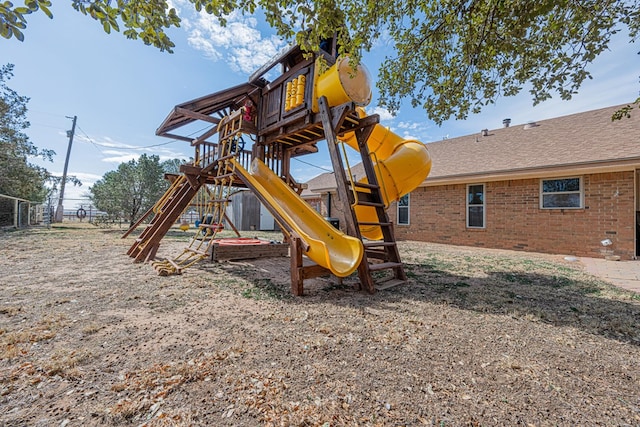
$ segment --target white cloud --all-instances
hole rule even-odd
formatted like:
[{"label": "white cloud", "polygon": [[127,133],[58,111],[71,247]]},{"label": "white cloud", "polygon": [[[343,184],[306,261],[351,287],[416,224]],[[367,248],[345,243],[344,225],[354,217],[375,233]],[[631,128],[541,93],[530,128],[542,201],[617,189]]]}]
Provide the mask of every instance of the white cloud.
[{"label": "white cloud", "polygon": [[416,122],[399,122],[397,126],[398,128],[408,130],[414,130],[419,128],[421,124],[420,124]]},{"label": "white cloud", "polygon": [[[82,206],[86,207],[89,202],[88,198],[89,188],[95,184],[98,180],[102,179],[102,176],[95,174],[83,172],[73,172],[69,175],[73,175],[81,181],[82,185],[77,186],[72,183],[68,182],[65,187],[64,200],[64,205],[65,209],[76,208]],[[55,176],[62,176],[62,171],[50,171]],[[56,204],[57,200],[56,199],[51,202]]]},{"label": "white cloud", "polygon": [[393,49],[395,44],[387,28],[383,28],[380,35],[374,40],[372,45],[372,49],[384,49],[387,54],[395,53],[390,50]]},{"label": "white cloud", "polygon": [[370,114],[377,114],[381,117],[380,118],[381,121],[385,121],[394,120],[395,118],[387,109],[377,106],[376,106]]},{"label": "white cloud", "polygon": [[418,140],[424,142],[431,138],[429,134],[431,130],[430,122],[426,121],[403,121],[398,123],[392,130],[400,135],[405,139],[411,139]]},{"label": "white cloud", "polygon": [[237,12],[232,13],[226,17],[227,21],[226,27],[222,26],[218,18],[203,11],[198,13],[193,11],[192,5],[188,4],[183,7],[181,13],[185,13],[187,17],[183,17],[183,27],[187,33],[187,40],[191,47],[202,52],[208,58],[216,62],[223,60],[235,71],[250,74],[268,61],[286,44],[274,35],[264,35],[258,29],[258,20],[253,16],[245,16]]},{"label": "white cloud", "polygon": [[161,162],[177,158],[180,159],[187,159],[188,157],[181,153],[159,147],[155,147],[153,148],[147,148],[141,151],[138,150],[134,151],[114,150],[106,150],[102,151],[103,157],[101,160],[102,162],[119,164],[132,160],[136,160],[143,154],[157,155]]},{"label": "white cloud", "polygon": [[185,155],[184,152],[175,150],[170,146],[155,146],[152,144],[149,146],[139,146],[116,141],[108,136],[102,136],[96,137],[83,134],[76,134],[76,141],[83,143],[94,145],[102,156],[100,160],[104,163],[118,164],[132,160],[137,160],[142,154],[157,155],[161,161],[169,160],[177,158],[180,159],[188,159],[191,155]]},{"label": "white cloud", "polygon": [[123,153],[115,151],[115,152],[104,153],[112,155],[109,157],[103,157],[102,160],[103,162],[120,164],[121,163],[127,162],[131,160],[137,159],[140,155],[136,153],[137,154],[127,153]]},{"label": "white cloud", "polygon": [[203,52],[205,56],[214,61],[214,62],[220,60],[222,57],[220,53],[214,48],[212,44],[202,33],[199,29],[194,29],[189,35],[188,41],[190,45],[194,48]]},{"label": "white cloud", "polygon": [[83,185],[85,185],[85,182],[89,182],[93,183],[98,180],[103,178],[101,177],[103,176],[97,174],[82,172],[75,172],[74,175],[83,182]]},{"label": "white cloud", "polygon": [[133,149],[137,148],[136,146],[123,143],[115,141],[109,136],[96,137],[91,137],[85,134],[76,134],[74,138],[77,141],[91,144],[95,144],[96,146],[101,147],[112,148]]}]

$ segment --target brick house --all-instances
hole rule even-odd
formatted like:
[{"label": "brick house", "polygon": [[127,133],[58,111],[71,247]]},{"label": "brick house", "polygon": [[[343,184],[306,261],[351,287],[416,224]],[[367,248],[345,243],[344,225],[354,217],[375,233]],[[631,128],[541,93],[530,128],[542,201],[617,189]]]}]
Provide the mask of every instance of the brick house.
[{"label": "brick house", "polygon": [[344,224],[344,214],[342,206],[337,197],[336,184],[335,178],[333,172],[326,172],[315,177],[305,183],[306,187],[302,192],[301,197],[308,203],[318,212],[325,217],[336,218],[340,224]]},{"label": "brick house", "polygon": [[[620,106],[606,108],[522,125],[510,125],[507,118],[503,123],[505,127],[427,144],[433,163],[431,174],[422,185],[389,208],[389,214],[394,223],[397,238],[461,245],[596,257],[611,253],[628,260],[640,256],[640,115],[635,109],[631,118],[613,122],[610,117]],[[332,190],[330,184],[310,185],[308,191],[325,200]],[[327,211],[330,216],[337,216],[335,212]]]}]

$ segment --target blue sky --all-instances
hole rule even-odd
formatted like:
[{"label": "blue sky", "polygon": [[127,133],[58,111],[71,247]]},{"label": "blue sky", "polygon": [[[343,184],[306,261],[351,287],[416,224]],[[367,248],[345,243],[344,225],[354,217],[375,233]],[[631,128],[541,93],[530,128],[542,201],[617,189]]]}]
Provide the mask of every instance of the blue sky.
[{"label": "blue sky", "polygon": [[[249,75],[285,45],[258,17],[232,16],[228,28],[221,28],[210,15],[199,15],[183,0],[175,3],[183,20],[182,27],[168,33],[176,45],[174,54],[163,53],[138,41],[128,40],[119,33],[105,34],[100,24],[73,10],[69,4],[56,3],[52,8],[53,21],[40,14],[29,16],[24,42],[0,39],[0,64],[15,63],[14,77],[7,83],[20,94],[30,97],[28,118],[32,125],[26,132],[36,146],[57,151],[53,163],[41,163],[54,174],[62,175],[68,140],[65,132],[71,129],[72,121],[66,117],[79,116],[68,172],[83,180],[83,187],[66,186],[65,197],[71,199],[79,198],[107,171],[116,169],[119,164],[145,153],[158,155],[163,159],[192,157],[192,148],[185,142],[175,142],[155,136],[156,129],[175,105],[246,81]],[[640,44],[629,44],[627,34],[621,34],[589,68],[593,77],[571,101],[550,100],[534,108],[527,92],[516,97],[502,98],[479,114],[462,121],[449,120],[439,127],[427,119],[423,110],[403,107],[395,118],[376,106],[376,93],[367,111],[381,114],[381,123],[403,136],[409,136],[428,142],[475,133],[485,128],[494,129],[502,126],[502,119],[509,117],[514,125],[630,102],[638,96],[640,68]],[[325,148],[321,147],[320,153],[301,158],[304,162],[292,161],[292,174],[302,183],[332,167]],[[390,47],[379,44],[373,51],[364,55],[364,62],[376,79],[378,65]],[[64,207],[73,207],[78,202],[70,200]]]}]

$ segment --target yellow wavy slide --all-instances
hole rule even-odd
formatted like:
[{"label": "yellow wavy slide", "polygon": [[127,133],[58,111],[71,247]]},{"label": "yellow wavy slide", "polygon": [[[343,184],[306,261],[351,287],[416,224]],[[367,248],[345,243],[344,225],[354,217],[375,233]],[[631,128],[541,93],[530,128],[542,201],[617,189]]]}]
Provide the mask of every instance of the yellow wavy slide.
[{"label": "yellow wavy slide", "polygon": [[[392,201],[396,201],[418,187],[427,177],[431,169],[432,160],[425,145],[421,142],[413,139],[404,139],[380,124],[376,124],[367,141],[367,145],[373,162],[378,182],[381,187],[384,205],[386,209]],[[354,209],[358,222],[379,222],[375,207],[356,205]],[[381,227],[373,225],[360,225],[360,231],[363,237],[372,240],[382,240],[383,236]],[[352,132],[344,135],[340,139],[359,152],[356,135]],[[358,108],[360,117],[367,116],[363,109]],[[359,181],[367,184],[367,179],[365,178]]]},{"label": "yellow wavy slide", "polygon": [[339,277],[345,277],[351,274],[361,262],[363,254],[363,244],[359,239],[347,235],[337,229],[328,222],[259,159],[254,159],[251,165],[251,174],[232,158],[231,162],[235,168],[236,173],[240,174],[268,203],[270,208],[276,211],[283,220],[302,238],[309,248],[306,254],[311,260],[328,269],[335,275]]}]

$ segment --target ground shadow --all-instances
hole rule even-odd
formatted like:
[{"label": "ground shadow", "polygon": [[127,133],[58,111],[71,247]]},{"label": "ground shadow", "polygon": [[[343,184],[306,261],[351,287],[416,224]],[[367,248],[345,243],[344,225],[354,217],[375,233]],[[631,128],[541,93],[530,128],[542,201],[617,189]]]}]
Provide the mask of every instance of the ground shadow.
[{"label": "ground shadow", "polygon": [[556,326],[571,326],[585,331],[640,346],[640,296],[627,291],[620,290],[597,278],[573,269],[557,267],[548,272],[534,271],[522,271],[517,268],[505,269],[498,266],[484,269],[483,274],[461,274],[439,269],[436,263],[404,263],[409,280],[407,285],[378,293],[370,302],[378,305],[405,299],[411,299],[452,306],[481,313],[500,314],[518,317],[531,318]]},{"label": "ground shadow", "polygon": [[314,303],[321,300],[340,305],[380,308],[407,300],[415,300],[437,304],[444,304],[481,313],[498,314],[533,319],[557,326],[571,326],[588,332],[640,346],[640,295],[620,290],[605,282],[578,269],[548,262],[532,261],[526,259],[494,261],[475,263],[467,259],[413,261],[405,262],[405,270],[409,279],[408,283],[370,295],[355,289],[358,282],[357,274],[340,282],[326,278],[320,283],[305,284],[305,298],[291,298],[288,271],[288,258],[265,260],[254,269],[248,263],[241,271],[233,268],[224,268],[251,283],[253,287],[241,290],[244,296],[284,299],[294,304]]}]

